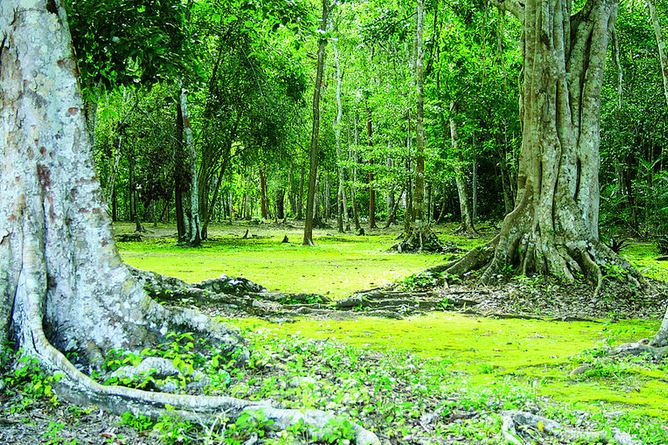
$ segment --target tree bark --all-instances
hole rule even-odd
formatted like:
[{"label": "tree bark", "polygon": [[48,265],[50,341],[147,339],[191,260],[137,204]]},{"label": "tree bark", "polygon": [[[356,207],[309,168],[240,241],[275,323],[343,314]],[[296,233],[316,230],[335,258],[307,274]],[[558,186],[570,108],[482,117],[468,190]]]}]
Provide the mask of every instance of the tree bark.
[{"label": "tree bark", "polygon": [[[306,217],[303,241],[304,245],[313,246],[313,236],[314,210],[318,161],[318,144],[320,121],[320,99],[325,60],[325,52],[327,41],[325,37],[321,36],[318,47],[317,66],[313,102],[313,121],[310,150],[310,155]],[[329,9],[327,0],[322,0],[322,15],[320,29],[321,34],[326,34]]]},{"label": "tree bark", "polygon": [[[566,281],[574,281],[582,274],[597,285],[595,294],[600,290],[605,269],[613,264],[625,269],[627,279],[638,284],[639,273],[600,242],[598,232],[599,200],[599,123],[601,89],[609,35],[615,20],[618,4],[616,0],[589,0],[577,14],[571,15],[572,3],[568,0],[528,0],[525,5],[512,3],[508,5],[521,7],[519,16],[523,18],[524,65],[521,103],[522,141],[519,165],[517,202],[514,210],[505,218],[499,235],[494,242],[493,256],[486,266],[482,276],[483,281],[493,281],[512,265],[515,273],[528,274],[536,273],[551,275]],[[470,260],[467,255],[453,270]]]},{"label": "tree bark", "polygon": [[[374,183],[375,177],[373,169],[374,161],[372,152],[370,155],[368,161],[369,166],[368,179],[369,201],[369,228],[373,229],[377,228],[376,219],[376,198],[375,200],[376,193]],[[367,99],[366,108],[367,122],[366,120],[367,142],[370,152],[373,150],[373,129],[372,112]]]},{"label": "tree bark", "polygon": [[195,147],[187,101],[187,90],[182,86],[180,86],[179,104],[183,121],[183,135],[185,148],[188,154],[188,160],[190,171],[190,201],[189,230],[189,245],[196,247],[201,245],[201,227],[199,211],[199,196],[197,166],[197,152]]},{"label": "tree bark", "polygon": [[337,112],[334,124],[334,128],[336,144],[337,168],[338,178],[337,201],[337,224],[339,233],[343,233],[349,226],[349,222],[347,210],[347,200],[345,188],[345,170],[342,164],[343,160],[343,153],[341,147],[341,128],[343,111],[341,97],[341,92],[343,77],[341,70],[339,55],[336,45],[332,44],[333,53],[335,58],[336,76],[336,100]]},{"label": "tree bark", "polygon": [[267,183],[266,174],[263,166],[259,169],[260,187],[261,209],[261,217],[263,222],[266,222],[268,219],[268,212]]},{"label": "tree bark", "polygon": [[468,187],[466,175],[464,168],[464,160],[459,143],[458,129],[456,121],[456,117],[457,107],[455,101],[450,104],[450,115],[449,119],[450,129],[450,134],[452,149],[455,155],[456,161],[454,168],[455,183],[458,195],[461,219],[460,231],[468,236],[472,236],[476,234],[473,217],[472,206],[472,201],[468,191]]},{"label": "tree bark", "polygon": [[416,140],[415,163],[414,201],[412,221],[419,226],[424,224],[425,214],[425,143],[424,116],[424,63],[423,42],[424,20],[424,0],[417,0],[416,29],[415,83],[416,87]]},{"label": "tree bark", "polygon": [[[240,347],[240,338],[232,331],[193,310],[171,310],[151,300],[141,283],[121,261],[113,241],[110,221],[104,207],[100,185],[95,173],[92,151],[83,114],[83,104],[76,76],[76,65],[64,10],[58,0],[3,0],[0,4],[0,152],[4,161],[0,184],[0,341],[14,340],[24,353],[36,357],[47,371],[60,373],[61,377],[54,386],[59,396],[71,401],[95,405],[118,414],[128,411],[138,412],[155,418],[170,411],[194,421],[217,419],[221,412],[232,419],[247,411],[261,411],[281,429],[302,422],[314,428],[321,427],[334,417],[324,412],[277,409],[264,402],[252,402],[232,398],[169,394],[98,384],[70,363],[64,353],[71,351],[89,363],[103,360],[107,349],[114,348],[140,350],[162,338],[168,331],[185,329],[210,338],[231,351]],[[357,444],[380,444],[375,435],[354,425]]]}]

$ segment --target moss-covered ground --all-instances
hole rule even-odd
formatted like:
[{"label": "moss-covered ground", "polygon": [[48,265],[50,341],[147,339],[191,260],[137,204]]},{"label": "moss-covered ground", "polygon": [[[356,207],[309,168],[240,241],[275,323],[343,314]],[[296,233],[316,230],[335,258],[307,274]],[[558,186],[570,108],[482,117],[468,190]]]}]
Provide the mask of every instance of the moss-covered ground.
[{"label": "moss-covered ground", "polygon": [[[440,263],[443,255],[401,255],[388,251],[397,235],[395,231],[379,232],[370,236],[338,235],[335,230],[315,230],[316,247],[301,246],[302,230],[289,227],[272,227],[258,226],[215,226],[210,229],[211,239],[201,247],[195,249],[177,246],[173,237],[152,237],[142,242],[118,243],[124,261],[135,267],[155,271],[191,282],[195,282],[225,274],[232,276],[242,276],[265,286],[270,290],[299,293],[322,293],[338,299],[347,296],[355,291],[385,285]],[[154,229],[156,234],[172,235],[175,231],[173,227],[160,226]],[[134,229],[129,225],[119,225],[116,232],[122,233]],[[242,239],[247,227],[250,233],[248,239]],[[281,243],[286,234],[290,243]]]},{"label": "moss-covered ground", "polygon": [[[539,396],[547,396],[575,410],[580,409],[605,417],[615,413],[636,426],[631,429],[642,430],[642,423],[666,425],[668,418],[665,402],[668,398],[668,365],[630,358],[613,360],[602,352],[605,347],[652,336],[659,324],[657,320],[634,320],[587,322],[559,322],[534,320],[481,318],[452,313],[434,313],[397,321],[363,317],[352,320],[307,320],[278,324],[256,319],[228,320],[245,329],[260,330],[270,337],[280,339],[301,337],[334,340],[356,348],[373,350],[406,352],[446,367],[459,383],[475,391],[512,392],[512,387]],[[193,282],[223,274],[240,275],[263,284],[269,288],[286,292],[318,292],[341,298],[356,290],[382,285],[443,261],[443,255],[401,255],[387,252],[398,233],[389,231],[362,237],[337,235],[334,230],[316,232],[316,248],[302,247],[299,229],[256,226],[250,226],[250,232],[259,238],[241,239],[246,228],[237,226],[214,227],[212,240],[202,248],[190,249],[176,246],[173,238],[159,238],[139,243],[120,243],[120,250],[125,260],[135,266],[160,272]],[[668,263],[655,261],[656,251],[652,244],[634,243],[625,248],[621,253],[647,275],[659,279],[668,279]],[[486,238],[469,240],[452,235],[452,226],[438,229],[442,240],[467,248],[484,243]],[[665,435],[652,431],[651,443],[668,443],[668,432],[662,427]],[[279,242],[287,233],[292,243],[286,244]],[[125,226],[119,226],[117,231],[130,230]]]}]

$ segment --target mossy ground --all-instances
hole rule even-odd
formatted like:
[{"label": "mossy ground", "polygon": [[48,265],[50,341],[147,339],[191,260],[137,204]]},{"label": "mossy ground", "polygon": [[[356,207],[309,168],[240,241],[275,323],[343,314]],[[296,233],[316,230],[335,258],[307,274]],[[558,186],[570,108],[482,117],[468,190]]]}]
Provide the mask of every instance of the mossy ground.
[{"label": "mossy ground", "polygon": [[[447,365],[460,382],[475,391],[493,390],[507,393],[516,387],[539,396],[548,396],[573,408],[608,416],[615,411],[621,412],[613,423],[652,421],[664,426],[668,420],[665,401],[668,397],[667,365],[631,359],[609,359],[601,352],[605,347],[652,336],[658,327],[658,320],[625,320],[613,322],[560,322],[533,320],[480,318],[450,313],[434,314],[397,321],[363,317],[355,320],[299,320],[293,323],[276,324],[254,319],[230,320],[240,327],[266,330],[271,337],[284,338],[294,335],[310,338],[335,340],[351,346],[373,350],[410,352],[427,360]],[[242,240],[245,226],[218,226],[212,232],[212,240],[199,249],[178,248],[172,238],[161,238],[139,243],[120,243],[120,249],[124,259],[134,266],[172,275],[192,282],[222,274],[240,275],[261,283],[270,289],[288,292],[320,292],[339,298],[361,289],[382,285],[444,261],[443,255],[399,255],[387,251],[397,235],[390,230],[364,237],[336,234],[334,230],[316,232],[317,247],[313,248],[302,247],[299,229],[251,226],[249,231],[260,238]],[[623,249],[622,254],[648,276],[659,279],[668,279],[668,263],[655,261],[657,254],[652,244],[634,243]],[[444,241],[466,248],[485,243],[485,238],[470,240],[452,235],[452,226],[436,230]],[[286,233],[290,237],[291,244],[279,243]]]},{"label": "mossy ground", "polygon": [[[302,246],[302,231],[296,228],[271,226],[235,226],[223,225],[212,227],[209,231],[211,240],[204,243],[203,247],[196,249],[177,246],[174,238],[155,237],[142,242],[119,243],[119,249],[124,260],[131,265],[143,269],[155,271],[191,282],[196,282],[226,274],[230,276],[242,276],[263,285],[270,290],[297,293],[320,293],[336,298],[342,298],[358,290],[382,286],[442,262],[443,255],[402,255],[387,251],[395,242],[396,233],[392,231],[379,231],[370,236],[340,235],[335,230],[315,230],[315,247]],[[172,235],[175,228],[160,225],[155,231],[156,235]],[[117,225],[117,233],[124,233],[134,229],[130,225]],[[242,239],[246,229],[258,238]],[[288,235],[290,243],[282,243],[283,235]]]}]

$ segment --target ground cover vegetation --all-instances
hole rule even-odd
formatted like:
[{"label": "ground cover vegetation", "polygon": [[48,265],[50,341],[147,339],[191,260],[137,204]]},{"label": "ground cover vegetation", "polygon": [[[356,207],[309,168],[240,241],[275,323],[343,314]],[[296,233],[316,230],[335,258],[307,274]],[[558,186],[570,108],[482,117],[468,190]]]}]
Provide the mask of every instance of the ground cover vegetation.
[{"label": "ground cover vegetation", "polygon": [[8,443],[225,443],[229,444],[532,443],[667,444],[665,361],[668,345],[665,261],[668,257],[668,185],[664,167],[668,102],[668,65],[663,34],[668,12],[662,3],[607,0],[402,1],[106,0],[4,0],[0,5],[0,174],[0,441]]}]

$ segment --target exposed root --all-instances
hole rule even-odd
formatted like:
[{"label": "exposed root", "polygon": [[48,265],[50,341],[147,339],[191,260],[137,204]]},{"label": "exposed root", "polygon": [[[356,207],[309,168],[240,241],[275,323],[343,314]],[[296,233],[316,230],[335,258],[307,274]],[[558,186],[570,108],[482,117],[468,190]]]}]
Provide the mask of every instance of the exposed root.
[{"label": "exposed root", "polygon": [[[315,410],[284,409],[273,406],[269,401],[251,401],[222,396],[199,396],[146,391],[129,387],[102,385],[80,371],[46,337],[43,324],[47,291],[47,282],[43,259],[43,251],[37,237],[27,237],[24,244],[23,268],[19,276],[16,291],[13,324],[14,333],[25,353],[38,359],[41,365],[50,372],[61,376],[55,387],[57,394],[66,400],[83,405],[93,404],[118,415],[128,411],[156,418],[169,412],[191,421],[212,421],[223,415],[232,420],[248,411],[261,411],[274,422],[274,427],[284,429],[301,421],[308,425],[312,434],[317,437],[321,428],[334,417],[331,413]],[[232,348],[240,348],[241,338],[234,332],[194,310],[172,311],[146,298],[144,306],[135,309],[144,312],[152,330],[157,330],[156,335],[162,334],[174,327],[183,327],[203,333],[209,333],[217,341]],[[356,444],[373,445],[381,444],[375,434],[355,424]]]},{"label": "exposed root", "polygon": [[462,275],[468,272],[471,272],[479,270],[490,264],[494,256],[494,253],[499,239],[498,235],[490,241],[490,242],[483,246],[472,249],[468,253],[458,260],[447,265],[446,272],[455,275]]},{"label": "exposed root", "polygon": [[[243,413],[251,411],[262,411],[270,419],[274,421],[274,428],[283,429],[302,421],[309,427],[316,438],[321,427],[336,416],[319,410],[301,410],[277,408],[264,401],[256,402],[221,396],[197,396],[152,392],[126,387],[101,385],[80,371],[59,351],[46,338],[42,326],[40,295],[27,283],[23,300],[26,317],[21,330],[22,344],[26,353],[35,356],[47,370],[62,375],[55,390],[65,399],[80,404],[94,404],[115,414],[120,414],[129,411],[157,418],[169,411],[187,420],[193,421],[212,420],[223,414],[230,419],[235,419]],[[358,425],[354,425],[357,444],[374,445],[381,443],[374,434]]]},{"label": "exposed root", "polygon": [[537,436],[544,435],[549,435],[556,438],[564,443],[570,444],[575,442],[592,443],[601,443],[623,445],[642,445],[640,441],[635,440],[628,434],[614,428],[611,434],[606,431],[582,431],[565,426],[553,420],[526,412],[516,411],[507,411],[503,413],[502,435],[509,444],[518,445],[523,445],[536,442]]},{"label": "exposed root", "polygon": [[652,360],[659,361],[668,355],[668,346],[654,346],[649,340],[645,339],[637,342],[621,345],[614,349],[613,353],[616,355],[634,355],[639,356],[643,355],[650,356]]},{"label": "exposed root", "polygon": [[390,249],[402,253],[437,252],[439,253],[446,252],[446,248],[433,231],[429,225],[412,224],[401,236],[402,240]]}]

